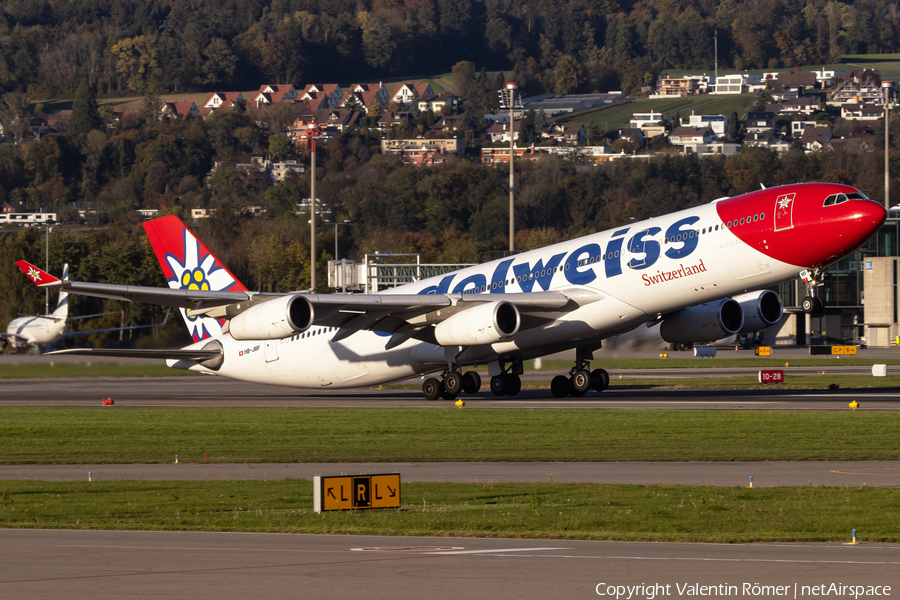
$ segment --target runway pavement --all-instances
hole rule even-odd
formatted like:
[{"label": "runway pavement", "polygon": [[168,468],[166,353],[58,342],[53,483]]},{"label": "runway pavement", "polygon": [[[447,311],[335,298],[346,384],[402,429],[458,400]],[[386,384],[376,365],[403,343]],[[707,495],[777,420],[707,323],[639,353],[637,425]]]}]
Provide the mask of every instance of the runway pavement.
[{"label": "runway pavement", "polygon": [[712,595],[697,587],[691,595],[687,585],[715,586],[716,594],[748,598],[813,598],[814,585],[871,586],[868,598],[896,596],[900,585],[900,545],[869,543],[853,546],[836,543],[800,544],[696,544],[520,539],[432,538],[177,532],[0,530],[0,597],[21,600],[58,597],[72,600],[118,598],[216,599],[281,598],[449,599],[568,599],[606,597],[628,597],[626,586],[662,586],[642,589],[631,598],[661,598]]},{"label": "runway pavement", "polygon": [[195,463],[165,464],[0,465],[0,480],[13,479],[53,481],[85,481],[90,473],[92,481],[107,480],[278,480],[288,478],[311,480],[316,475],[332,475],[386,473],[400,473],[402,482],[464,482],[479,483],[524,482],[697,485],[747,487],[752,476],[754,487],[827,486],[900,487],[900,461],[818,461],[792,462],[769,461],[765,462],[524,462],[370,463],[277,463],[213,464]]}]

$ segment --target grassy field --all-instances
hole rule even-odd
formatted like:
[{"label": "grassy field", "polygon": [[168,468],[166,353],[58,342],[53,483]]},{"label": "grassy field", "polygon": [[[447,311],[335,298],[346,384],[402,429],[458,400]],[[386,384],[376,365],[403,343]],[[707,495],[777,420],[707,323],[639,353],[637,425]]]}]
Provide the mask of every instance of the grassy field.
[{"label": "grassy field", "polygon": [[[808,359],[785,359],[750,357],[737,359],[727,358],[699,359],[694,358],[606,359],[594,361],[594,367],[603,367],[612,374],[622,369],[641,369],[676,368],[680,369],[703,368],[736,368],[740,367],[763,368],[785,368],[785,361],[794,367],[820,367],[827,372],[830,366],[870,366],[874,364],[900,365],[900,359],[871,359],[822,356]],[[103,358],[74,363],[53,362],[37,364],[33,363],[17,364],[15,356],[11,355],[0,362],[0,379],[21,378],[108,377],[193,376],[197,373],[167,368],[164,364],[142,364],[109,362]],[[572,365],[571,361],[543,361],[541,372],[547,372],[547,387],[552,376],[569,371]],[[533,360],[525,363],[526,372],[535,372]],[[886,385],[884,381],[880,381],[881,387]]]},{"label": "grassy field", "polygon": [[203,462],[206,454],[210,462],[364,462],[469,461],[675,461],[898,460],[899,456],[900,413],[852,411],[690,411],[643,409],[596,410],[582,409],[536,410],[460,410],[447,403],[431,409],[284,409],[138,408],[88,409],[0,407],[0,464],[166,463],[179,456],[179,462]]},{"label": "grassy field", "polygon": [[0,379],[25,378],[58,378],[81,377],[144,377],[197,376],[198,373],[170,368],[162,364],[157,365],[149,364],[123,364],[108,362],[65,363],[52,363],[45,364],[0,365]]},{"label": "grassy field", "polygon": [[686,98],[660,99],[656,100],[640,99],[620,104],[616,104],[555,119],[561,122],[581,123],[586,126],[597,125],[606,130],[628,127],[633,114],[653,111],[664,113],[667,118],[673,119],[677,116],[687,119],[692,113],[700,115],[712,115],[721,114],[730,118],[733,111],[742,119],[754,98],[753,94],[730,95],[719,96],[705,94]]},{"label": "grassy field", "polygon": [[695,486],[663,486],[574,484],[402,484],[399,510],[361,511],[316,514],[312,509],[312,482],[290,479],[277,481],[142,482],[138,481],[70,482],[6,481],[0,482],[0,527],[156,530],[245,531],[430,536],[519,537],[523,538],[719,542],[810,541],[849,541],[850,529],[857,529],[860,541],[900,542],[896,521],[896,490],[883,488],[718,488]]}]

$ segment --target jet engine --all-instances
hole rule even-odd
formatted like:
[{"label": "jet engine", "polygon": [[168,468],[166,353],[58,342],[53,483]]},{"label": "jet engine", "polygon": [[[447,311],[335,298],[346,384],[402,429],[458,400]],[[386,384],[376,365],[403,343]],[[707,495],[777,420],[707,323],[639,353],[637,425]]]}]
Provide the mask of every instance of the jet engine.
[{"label": "jet engine", "polygon": [[735,334],[740,331],[744,321],[743,312],[740,304],[735,299],[728,298],[717,301],[703,304],[684,309],[665,319],[661,324],[660,333],[664,340],[671,343],[694,342],[711,342]]},{"label": "jet engine", "polygon": [[783,303],[778,294],[770,290],[760,290],[733,297],[742,307],[744,318],[744,324],[738,333],[751,333],[761,331],[777,323],[781,320],[783,312]]},{"label": "jet engine", "polygon": [[314,311],[312,304],[301,295],[287,295],[277,297],[253,306],[232,318],[229,324],[229,330],[233,338],[237,340],[272,339],[281,339],[306,330],[313,323]]},{"label": "jet engine", "polygon": [[506,301],[484,303],[457,313],[436,325],[435,330],[435,336],[438,344],[450,346],[466,346],[490,344],[498,342],[516,334],[519,329],[521,321],[519,312],[516,306]]}]

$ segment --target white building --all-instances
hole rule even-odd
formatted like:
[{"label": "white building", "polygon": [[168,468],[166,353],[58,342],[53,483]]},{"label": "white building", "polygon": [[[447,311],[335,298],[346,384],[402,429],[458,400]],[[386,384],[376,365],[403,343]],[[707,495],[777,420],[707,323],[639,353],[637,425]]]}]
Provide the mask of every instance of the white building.
[{"label": "white building", "polygon": [[728,128],[728,118],[723,115],[696,115],[692,114],[688,119],[682,119],[681,125],[698,128],[709,127],[713,132],[717,138],[724,136]]},{"label": "white building", "polygon": [[762,84],[758,75],[746,74],[729,75],[719,76],[715,83],[714,94],[739,94],[751,92],[751,86],[758,86]]}]

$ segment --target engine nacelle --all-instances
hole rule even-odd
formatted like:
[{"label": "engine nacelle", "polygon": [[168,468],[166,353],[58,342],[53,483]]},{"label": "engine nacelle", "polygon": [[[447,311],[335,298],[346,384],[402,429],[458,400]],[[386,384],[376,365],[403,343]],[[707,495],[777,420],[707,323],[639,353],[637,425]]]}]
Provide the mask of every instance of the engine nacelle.
[{"label": "engine nacelle", "polygon": [[288,295],[277,297],[253,306],[232,318],[229,324],[229,330],[233,338],[237,340],[272,339],[281,339],[306,330],[313,323],[314,311],[312,304],[301,295]]},{"label": "engine nacelle", "polygon": [[499,301],[480,304],[457,313],[438,324],[435,328],[435,334],[438,344],[450,346],[464,346],[481,345],[495,343],[515,335],[519,329],[521,321],[519,312],[516,306],[506,301]]},{"label": "engine nacelle", "polygon": [[737,333],[743,325],[743,312],[740,304],[735,299],[727,298],[717,301],[703,304],[684,309],[663,321],[660,328],[660,334],[665,341],[672,343],[695,342],[711,342]]},{"label": "engine nacelle", "polygon": [[742,307],[744,318],[744,324],[738,333],[751,333],[761,331],[779,322],[783,314],[783,302],[778,294],[770,290],[761,290],[733,297]]}]

